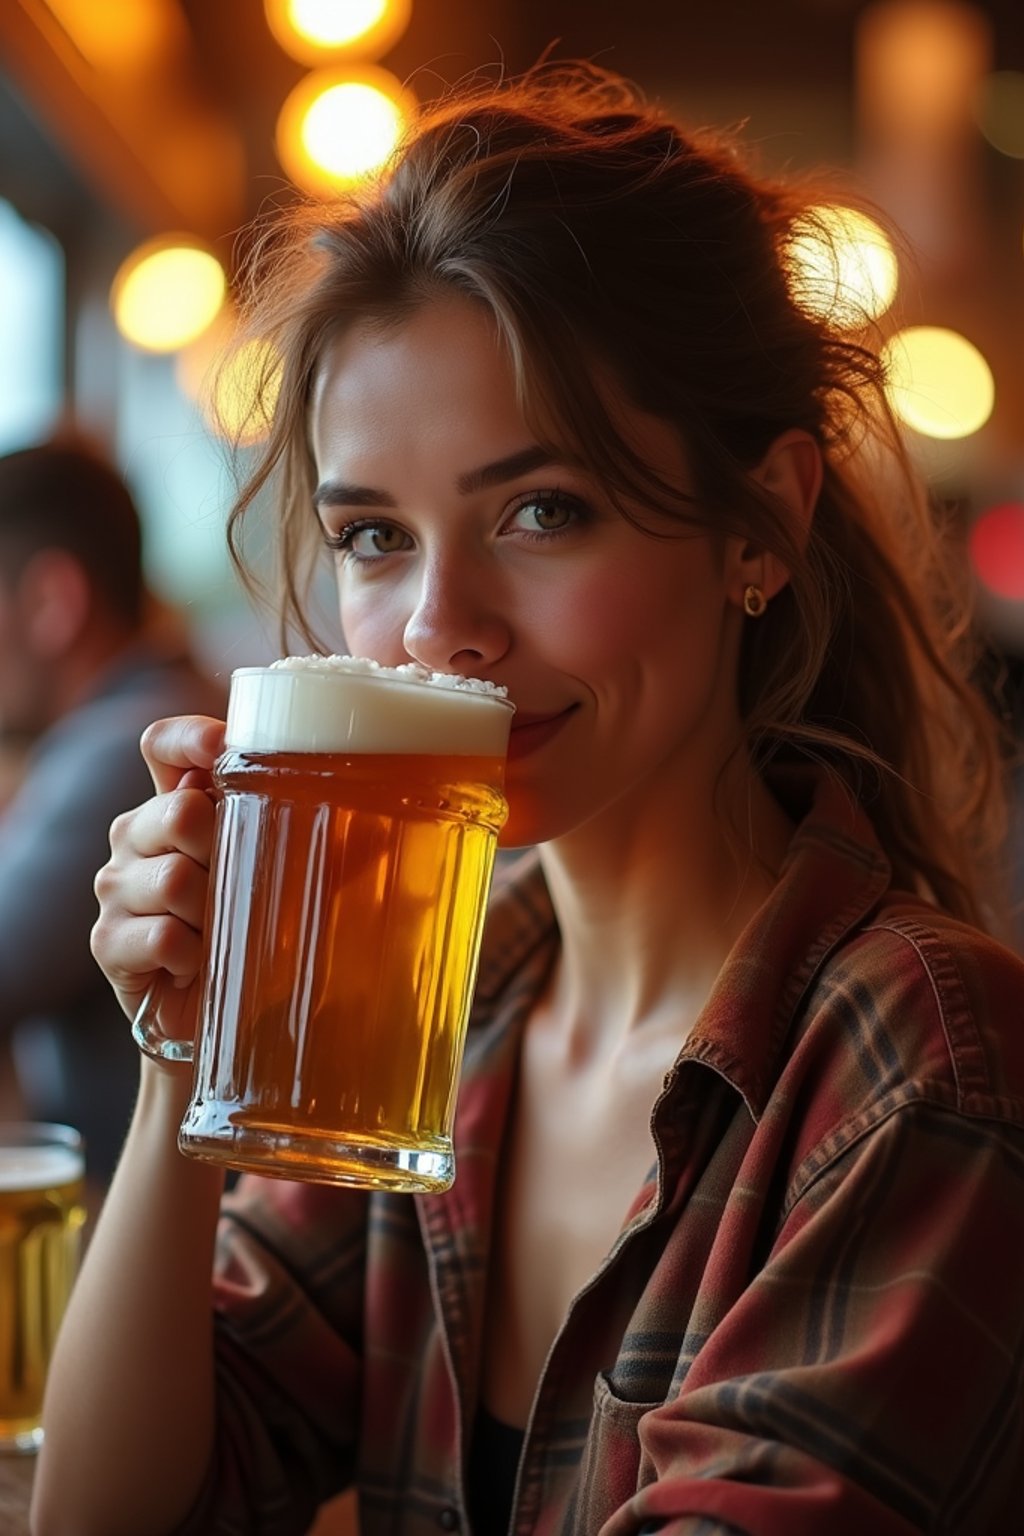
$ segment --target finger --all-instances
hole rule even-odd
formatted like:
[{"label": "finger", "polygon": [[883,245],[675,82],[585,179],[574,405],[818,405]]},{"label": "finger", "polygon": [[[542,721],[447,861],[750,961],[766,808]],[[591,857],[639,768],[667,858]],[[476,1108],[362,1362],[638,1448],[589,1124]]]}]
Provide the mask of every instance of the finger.
[{"label": "finger", "polygon": [[202,790],[215,803],[222,797],[220,791],[215,785],[211,785],[210,774],[204,770],[196,769],[190,769],[182,777],[178,785],[178,789],[194,788]]},{"label": "finger", "polygon": [[[135,1018],[145,999],[155,1000],[162,1029],[172,1038],[189,1038],[194,1034],[199,1000],[199,967],[197,963],[202,951],[191,944],[187,933],[175,935],[167,930],[162,934],[156,932],[151,924],[138,919],[134,929],[127,929],[122,925],[108,927],[102,918],[94,927],[92,935],[92,952],[111,984],[121,1006],[129,1019]],[[160,953],[174,969],[144,969],[153,953]]]},{"label": "finger", "polygon": [[171,853],[182,853],[205,869],[209,868],[216,818],[216,807],[209,794],[201,789],[187,788],[156,796],[136,809],[117,818],[111,828],[110,841],[118,865],[126,865],[137,859],[148,859]]},{"label": "finger", "polygon": [[91,943],[94,956],[110,982],[118,991],[140,996],[162,974],[171,977],[175,986],[186,986],[198,976],[202,961],[202,941],[198,932],[188,924],[167,914],[134,917],[102,911],[92,930]]},{"label": "finger", "polygon": [[181,853],[169,853],[161,856],[133,861],[122,867],[112,864],[103,867],[96,877],[94,887],[101,909],[121,913],[128,917],[169,915],[182,921],[199,933],[203,928],[209,879],[207,869]]},{"label": "finger", "polygon": [[176,788],[185,774],[197,769],[208,774],[224,745],[224,722],[205,716],[190,715],[173,717],[156,721],[145,729],[140,742],[140,748],[158,793],[164,793]]}]

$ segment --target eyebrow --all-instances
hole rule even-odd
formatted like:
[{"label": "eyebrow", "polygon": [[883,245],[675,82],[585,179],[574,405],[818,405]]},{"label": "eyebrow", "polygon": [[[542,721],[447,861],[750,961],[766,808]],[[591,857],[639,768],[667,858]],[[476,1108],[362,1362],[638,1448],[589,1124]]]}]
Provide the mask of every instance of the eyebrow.
[{"label": "eyebrow", "polygon": [[[497,461],[459,475],[454,483],[459,493],[465,495],[500,485],[539,468],[554,464],[556,460],[549,450],[538,445],[533,445]],[[390,494],[382,490],[334,479],[328,479],[320,484],[314,492],[313,501],[316,507],[327,506],[396,507],[397,503]]]}]

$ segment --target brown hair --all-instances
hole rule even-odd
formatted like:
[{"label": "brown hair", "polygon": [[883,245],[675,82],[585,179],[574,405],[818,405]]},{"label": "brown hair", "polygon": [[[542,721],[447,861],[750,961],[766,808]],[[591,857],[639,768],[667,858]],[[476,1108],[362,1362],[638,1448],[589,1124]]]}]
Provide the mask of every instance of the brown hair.
[{"label": "brown hair", "polygon": [[[326,207],[307,208],[263,235],[253,258],[252,331],[274,347],[258,399],[278,389],[267,442],[232,511],[228,537],[243,574],[242,519],[262,488],[275,478],[280,502],[281,616],[316,647],[302,608],[316,537],[306,419],[311,389],[324,347],[345,325],[372,317],[391,322],[438,293],[460,292],[488,306],[509,349],[526,418],[543,444],[569,450],[598,475],[621,507],[627,498],[693,525],[751,538],[780,557],[792,579],[761,620],[748,622],[740,668],[740,703],[757,765],[810,756],[849,783],[869,810],[899,881],[969,921],[992,927],[991,856],[1000,836],[1001,768],[995,718],[969,681],[975,655],[956,563],[899,439],[885,396],[882,365],[865,332],[842,332],[797,301],[787,242],[798,223],[814,219],[810,187],[752,175],[728,137],[683,131],[619,78],[589,65],[547,65],[514,82],[474,85],[426,111],[380,179]],[[809,541],[802,549],[785,509],[749,475],[776,436],[793,427],[811,432],[824,449],[824,482]],[[618,436],[598,382],[608,369],[638,406],[678,426],[695,476],[692,497],[658,480]]]},{"label": "brown hair", "polygon": [[31,557],[50,545],[71,553],[82,567],[99,600],[125,627],[136,628],[141,624],[144,601],[141,522],[133,497],[119,471],[90,440],[68,429],[48,441],[0,456],[0,566],[7,580],[15,583]]}]

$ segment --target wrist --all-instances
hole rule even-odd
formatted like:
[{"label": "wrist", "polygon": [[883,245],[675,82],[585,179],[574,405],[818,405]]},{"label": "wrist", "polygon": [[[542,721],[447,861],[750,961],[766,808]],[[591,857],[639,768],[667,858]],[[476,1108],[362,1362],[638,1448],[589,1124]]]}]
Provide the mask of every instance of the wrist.
[{"label": "wrist", "polygon": [[172,1139],[176,1148],[178,1131],[191,1096],[192,1082],[191,1066],[184,1063],[160,1061],[143,1054],[141,1058],[139,1089],[135,1118],[145,1125],[160,1125],[163,1134]]}]

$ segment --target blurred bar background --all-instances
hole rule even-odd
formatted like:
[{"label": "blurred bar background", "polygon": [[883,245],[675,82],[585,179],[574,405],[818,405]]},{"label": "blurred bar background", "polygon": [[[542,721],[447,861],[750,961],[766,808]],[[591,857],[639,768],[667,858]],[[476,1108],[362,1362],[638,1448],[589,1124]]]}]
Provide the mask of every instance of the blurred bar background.
[{"label": "blurred bar background", "polygon": [[[231,287],[249,220],[302,194],[325,195],[381,152],[395,115],[478,68],[519,72],[544,55],[590,58],[625,73],[691,124],[737,125],[768,169],[834,168],[889,216],[907,239],[898,256],[899,293],[880,326],[936,345],[909,381],[907,437],[941,498],[960,514],[994,651],[1016,678],[1024,642],[1024,10],[1019,0],[776,0],[770,5],[643,0],[627,7],[607,0],[199,0],[4,0],[0,7],[0,452],[33,441],[70,416],[109,446],[136,493],[146,519],[149,577],[158,595],[184,615],[201,658],[221,673],[277,651],[236,587],[224,554],[223,521],[231,487],[226,453],[203,396],[210,358],[231,342]],[[191,247],[191,264],[136,300],[156,336],[131,331],[131,262],[176,243]],[[172,309],[204,282],[199,315],[175,333]],[[310,165],[319,136],[323,164]]]},{"label": "blurred bar background", "polygon": [[[253,613],[228,568],[223,529],[232,487],[227,447],[210,406],[210,363],[232,349],[232,292],[250,221],[303,195],[323,196],[375,163],[404,111],[476,70],[520,72],[544,56],[591,59],[625,74],[690,125],[737,126],[769,171],[833,170],[835,187],[866,196],[905,236],[894,252],[839,211],[836,243],[849,245],[849,264],[835,279],[837,314],[847,285],[872,309],[892,347],[894,402],[905,417],[908,444],[949,511],[974,578],[1002,704],[1024,739],[1024,6],[1021,0],[716,0],[633,0],[137,0],[0,0],[0,454],[33,442],[71,420],[102,442],[126,475],[145,519],[148,581],[207,668],[220,676],[278,653],[275,636]],[[218,408],[256,438],[262,424],[247,414],[246,379],[262,359],[239,354]],[[324,1510],[318,1536],[354,1529],[350,1500]]]}]

